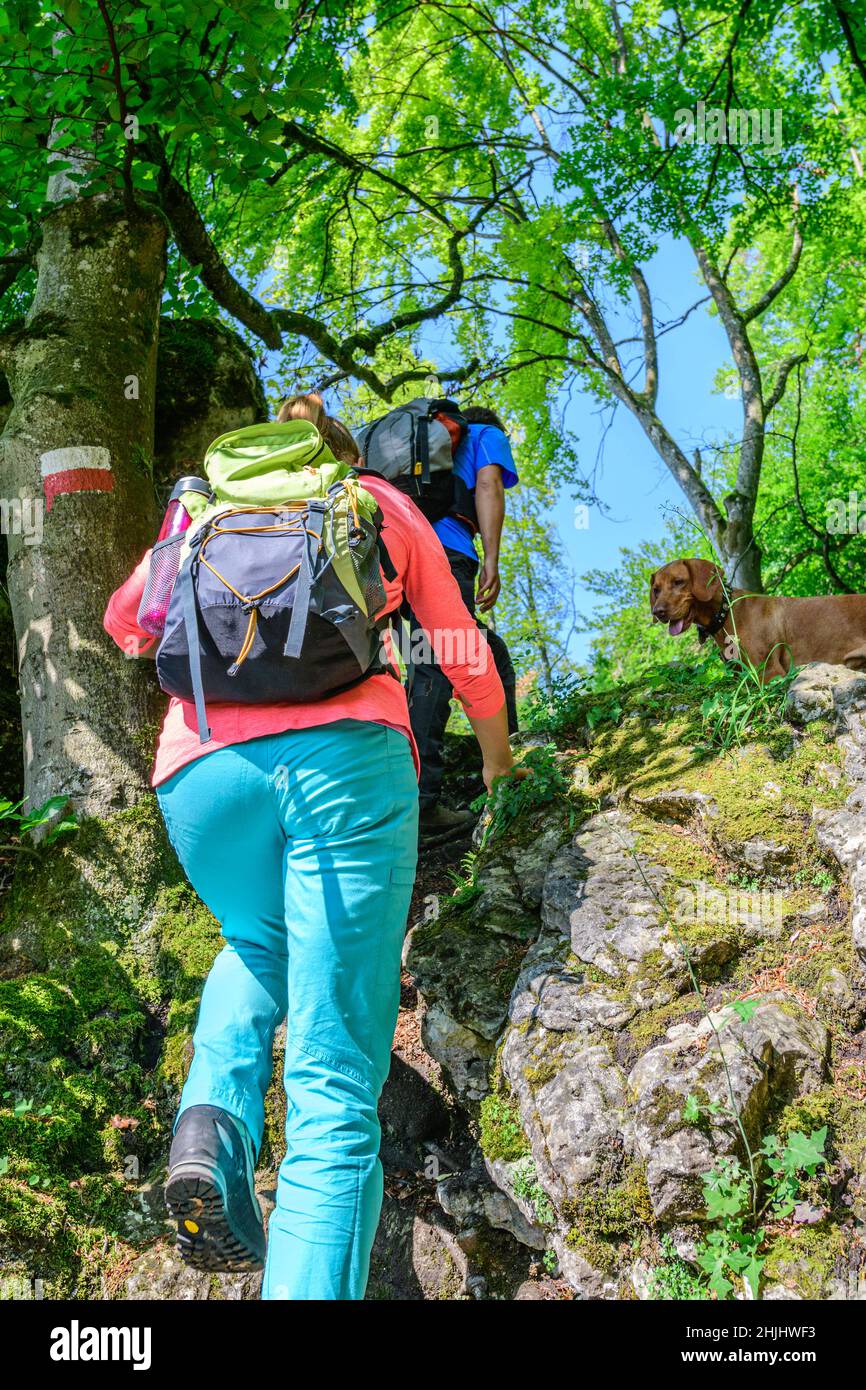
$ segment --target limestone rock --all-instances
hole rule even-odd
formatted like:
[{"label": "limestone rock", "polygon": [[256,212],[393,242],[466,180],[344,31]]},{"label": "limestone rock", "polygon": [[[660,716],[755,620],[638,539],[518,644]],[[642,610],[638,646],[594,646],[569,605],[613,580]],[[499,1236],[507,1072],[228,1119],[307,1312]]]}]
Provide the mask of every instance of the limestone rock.
[{"label": "limestone rock", "polygon": [[793,851],[789,845],[755,836],[738,844],[726,844],[723,848],[729,859],[761,875],[774,875],[789,867],[793,859]]},{"label": "limestone rock", "polygon": [[421,1035],[425,1048],[446,1070],[458,1095],[469,1101],[480,1100],[489,1090],[487,1069],[494,1050],[494,1043],[455,1020],[439,1004],[432,1004],[426,1011],[422,1022]]},{"label": "limestone rock", "polygon": [[[476,1172],[465,1172],[444,1178],[437,1186],[437,1198],[444,1211],[453,1219],[459,1240],[461,1233],[484,1223],[495,1228],[509,1232],[522,1245],[539,1250],[545,1250],[547,1242],[546,1232],[534,1221],[532,1213],[527,1213],[525,1204],[513,1200],[508,1194],[500,1171],[500,1183],[492,1182],[487,1175]],[[489,1170],[495,1174],[495,1167],[488,1165]]]},{"label": "limestone rock", "polygon": [[[635,1137],[639,1152],[647,1161],[647,1179],[655,1217],[668,1221],[699,1218],[703,1212],[700,1176],[711,1169],[719,1155],[735,1153],[742,1145],[730,1108],[731,1093],[751,1144],[757,1144],[770,1099],[795,1096],[822,1084],[830,1041],[826,1028],[789,1000],[760,1004],[746,1021],[728,1007],[693,1027],[684,1024],[670,1031],[668,1041],[648,1051],[638,1060],[628,1079],[629,1090],[635,1095]],[[688,1096],[696,1095],[704,1106],[717,1105],[716,1114],[705,1110],[706,1122],[701,1128],[683,1119],[683,1107]]]},{"label": "limestone rock", "polygon": [[631,796],[631,802],[644,813],[661,820],[671,821],[680,824],[685,824],[695,816],[703,818],[715,818],[718,814],[716,803],[711,796],[696,790],[672,789],[645,795]]},{"label": "limestone rock", "polygon": [[580,970],[567,968],[547,950],[548,940],[540,942],[528,952],[513,993],[509,1013],[512,1024],[520,1025],[531,1019],[543,1028],[553,1032],[566,1032],[587,1025],[620,1030],[637,1012],[637,1005],[622,992],[598,982],[586,982]]},{"label": "limestone rock", "polygon": [[831,966],[825,972],[818,986],[818,995],[824,1004],[847,1019],[849,1026],[856,1030],[862,1026],[864,1010],[856,995],[848,978],[838,967]]},{"label": "limestone rock", "polygon": [[786,717],[794,724],[805,725],[815,719],[834,714],[846,714],[850,711],[866,706],[866,676],[843,666],[836,666],[823,663],[813,663],[803,667],[795,677],[788,691],[786,702]]},{"label": "limestone rock", "polygon": [[821,848],[831,853],[848,875],[852,899],[851,926],[853,943],[862,962],[866,967],[866,814],[866,722],[863,715],[856,713],[849,718],[846,733],[841,740],[845,763],[845,771],[852,788],[844,808],[836,810],[816,810],[813,817],[817,842]]},{"label": "limestone rock", "polygon": [[482,901],[474,905],[471,913],[419,925],[414,930],[405,962],[424,998],[440,1005],[456,1021],[492,1044],[506,1020],[509,995],[525,952],[537,932],[537,922],[522,911],[502,865],[482,882]]},{"label": "limestone rock", "polygon": [[617,1281],[604,1271],[596,1268],[578,1251],[568,1246],[563,1237],[558,1234],[553,1237],[552,1246],[559,1261],[561,1274],[584,1299],[611,1299],[617,1296]]},{"label": "limestone rock", "polygon": [[624,812],[613,810],[592,817],[568,845],[553,860],[545,882],[541,917],[546,929],[566,936],[577,959],[602,971],[618,983],[628,983],[630,993],[639,1006],[669,1001],[679,990],[670,980],[681,968],[681,954],[665,922],[659,899],[667,877],[663,868],[634,853],[635,839]]},{"label": "limestone rock", "polygon": [[262,1273],[232,1275],[211,1273],[190,1268],[174,1250],[162,1243],[147,1250],[137,1258],[125,1279],[123,1291],[115,1295],[123,1300],[196,1301],[215,1299],[238,1300],[256,1300],[260,1295]]},{"label": "limestone rock", "polygon": [[628,1109],[624,1077],[605,1043],[584,1036],[550,1035],[541,1029],[510,1028],[501,1052],[501,1068],[515,1095],[541,1184],[557,1204],[576,1194],[583,1185],[598,1175],[612,1145],[618,1144]]},{"label": "limestone rock", "polygon": [[410,1202],[401,1202],[386,1194],[371,1258],[370,1275],[366,1296],[367,1300],[461,1300],[471,1296],[467,1288],[469,1262],[453,1233],[448,1229],[444,1216],[433,1206],[428,1215],[421,1215]]}]

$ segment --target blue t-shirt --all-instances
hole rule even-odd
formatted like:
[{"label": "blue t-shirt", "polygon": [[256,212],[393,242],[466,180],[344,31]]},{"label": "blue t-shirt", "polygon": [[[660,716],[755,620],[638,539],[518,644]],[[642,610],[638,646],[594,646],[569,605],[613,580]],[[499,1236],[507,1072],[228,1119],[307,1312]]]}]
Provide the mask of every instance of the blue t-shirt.
[{"label": "blue t-shirt", "polygon": [[[470,423],[454,457],[453,469],[471,491],[475,488],[478,471],[483,467],[491,465],[499,466],[502,472],[503,484],[507,490],[519,482],[515,464],[507,436],[495,426],[479,423]],[[432,525],[443,546],[477,559],[472,536],[467,526],[451,516],[446,516]]]}]

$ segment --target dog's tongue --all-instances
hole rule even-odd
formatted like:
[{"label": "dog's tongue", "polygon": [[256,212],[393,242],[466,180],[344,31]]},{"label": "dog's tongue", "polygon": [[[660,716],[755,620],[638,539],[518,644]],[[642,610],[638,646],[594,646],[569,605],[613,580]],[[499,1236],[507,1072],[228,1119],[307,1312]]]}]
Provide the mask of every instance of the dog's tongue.
[{"label": "dog's tongue", "polygon": [[681,634],[685,625],[685,619],[681,619],[669,622],[669,635],[673,636],[677,636]]}]

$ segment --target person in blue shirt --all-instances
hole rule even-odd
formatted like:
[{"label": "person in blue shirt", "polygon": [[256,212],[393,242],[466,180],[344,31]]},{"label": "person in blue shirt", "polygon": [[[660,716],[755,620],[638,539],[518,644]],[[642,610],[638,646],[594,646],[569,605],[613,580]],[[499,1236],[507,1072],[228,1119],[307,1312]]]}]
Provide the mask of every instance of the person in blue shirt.
[{"label": "person in blue shirt", "polygon": [[[515,463],[503,424],[494,411],[483,407],[470,407],[461,411],[469,427],[455,454],[453,468],[457,481],[454,512],[433,523],[433,528],[442,543],[469,612],[491,613],[500,592],[499,553],[505,510],[505,490],[519,482]],[[451,686],[435,660],[429,664],[414,660],[409,666],[408,691],[411,723],[420,758],[420,833],[424,840],[447,839],[466,832],[476,820],[470,811],[454,811],[438,804],[444,770],[443,748],[445,727],[450,713]],[[515,671],[504,639],[480,620],[505,691],[510,734],[517,731]],[[479,569],[474,522],[484,557]],[[461,498],[468,500],[467,519],[460,519]]]}]

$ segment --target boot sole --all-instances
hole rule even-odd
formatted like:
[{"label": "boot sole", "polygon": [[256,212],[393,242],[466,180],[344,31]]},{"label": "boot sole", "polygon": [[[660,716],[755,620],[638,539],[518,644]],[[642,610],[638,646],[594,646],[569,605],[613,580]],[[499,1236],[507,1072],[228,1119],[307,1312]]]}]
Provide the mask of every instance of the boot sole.
[{"label": "boot sole", "polygon": [[261,1270],[264,1264],[263,1254],[237,1233],[230,1221],[222,1192],[212,1173],[206,1167],[186,1166],[170,1175],[165,1192],[166,1203],[172,1219],[177,1221],[176,1247],[184,1262],[194,1268],[210,1272],[243,1273]]}]

